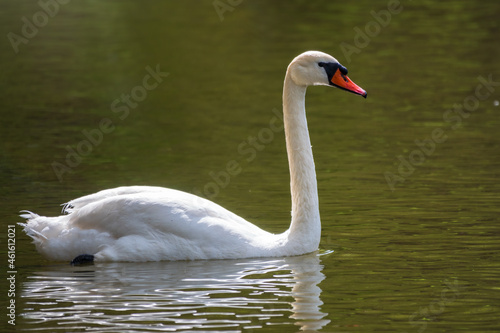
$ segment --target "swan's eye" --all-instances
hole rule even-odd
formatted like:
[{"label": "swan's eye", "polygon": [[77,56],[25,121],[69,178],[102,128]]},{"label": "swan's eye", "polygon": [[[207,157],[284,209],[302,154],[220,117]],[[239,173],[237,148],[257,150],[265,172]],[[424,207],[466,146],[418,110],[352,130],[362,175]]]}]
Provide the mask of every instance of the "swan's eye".
[{"label": "swan's eye", "polygon": [[319,62],[318,65],[320,67],[324,67],[325,65],[325,63],[323,62]]}]

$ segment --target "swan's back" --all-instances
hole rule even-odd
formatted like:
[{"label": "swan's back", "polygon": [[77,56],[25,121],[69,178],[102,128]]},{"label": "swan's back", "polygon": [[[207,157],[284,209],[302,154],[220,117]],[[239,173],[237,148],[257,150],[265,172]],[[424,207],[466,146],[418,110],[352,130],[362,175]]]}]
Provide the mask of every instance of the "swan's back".
[{"label": "swan's back", "polygon": [[103,191],[68,202],[65,210],[70,214],[51,218],[31,214],[26,228],[29,235],[34,238],[37,249],[51,260],[70,260],[81,253],[95,253],[95,260],[119,261],[183,260],[188,259],[231,258],[250,256],[260,256],[257,249],[262,247],[262,243],[274,236],[211,201],[183,192],[166,188],[135,186]]}]

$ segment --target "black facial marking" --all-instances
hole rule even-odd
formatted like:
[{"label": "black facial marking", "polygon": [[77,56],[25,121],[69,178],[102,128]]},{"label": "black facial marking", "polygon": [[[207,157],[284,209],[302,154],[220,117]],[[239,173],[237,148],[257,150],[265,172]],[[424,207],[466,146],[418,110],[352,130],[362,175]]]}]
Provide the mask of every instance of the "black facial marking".
[{"label": "black facial marking", "polygon": [[328,79],[330,85],[334,85],[331,81],[333,77],[337,70],[338,69],[339,69],[342,76],[347,75],[349,71],[345,67],[338,63],[331,62],[325,63],[327,62],[319,62],[318,65],[324,69],[327,75]]}]

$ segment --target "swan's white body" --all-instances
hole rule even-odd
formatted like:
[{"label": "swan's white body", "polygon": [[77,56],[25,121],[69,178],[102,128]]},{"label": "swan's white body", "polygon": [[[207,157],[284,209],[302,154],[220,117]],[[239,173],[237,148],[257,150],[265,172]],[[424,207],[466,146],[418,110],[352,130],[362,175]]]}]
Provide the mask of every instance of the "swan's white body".
[{"label": "swan's white body", "polygon": [[[64,215],[56,217],[45,217],[29,212],[21,215],[29,220],[23,225],[27,234],[33,238],[38,251],[51,260],[70,260],[81,254],[92,254],[96,261],[147,261],[201,259],[218,259],[299,255],[315,251],[319,245],[321,229],[315,169],[305,113],[305,92],[308,85],[335,85],[330,71],[322,67],[328,65],[333,68],[342,67],[334,58],[321,52],[309,51],[295,58],[289,66],[285,78],[283,94],[285,132],[291,179],[292,215],[290,228],[282,234],[272,234],[266,231],[212,202],[188,193],[160,187],[139,186],[121,187],[102,191],[70,201],[65,206]],[[356,91],[351,87],[339,87],[366,96],[363,90]]]}]

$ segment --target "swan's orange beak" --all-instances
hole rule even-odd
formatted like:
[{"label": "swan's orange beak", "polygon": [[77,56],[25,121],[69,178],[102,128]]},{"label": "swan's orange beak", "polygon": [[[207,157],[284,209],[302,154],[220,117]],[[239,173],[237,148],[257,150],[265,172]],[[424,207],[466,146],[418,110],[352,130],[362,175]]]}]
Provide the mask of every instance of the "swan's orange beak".
[{"label": "swan's orange beak", "polygon": [[340,69],[337,69],[331,80],[331,83],[339,88],[343,89],[362,96],[363,96],[365,99],[367,95],[366,91],[357,85],[352,81],[345,75],[341,73]]}]

